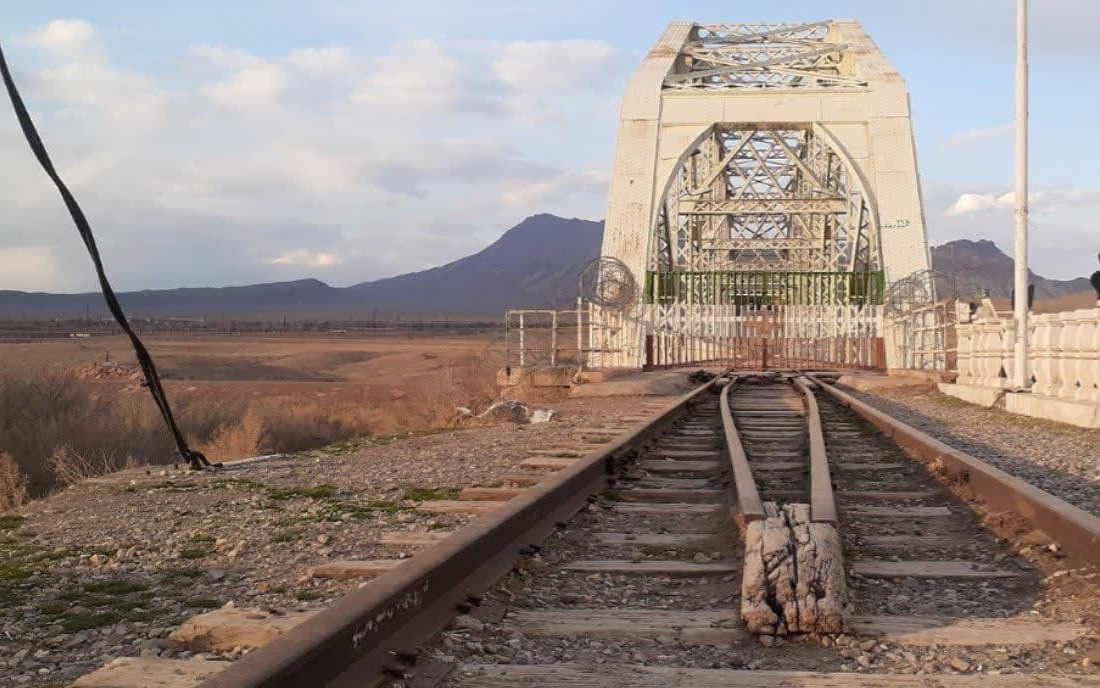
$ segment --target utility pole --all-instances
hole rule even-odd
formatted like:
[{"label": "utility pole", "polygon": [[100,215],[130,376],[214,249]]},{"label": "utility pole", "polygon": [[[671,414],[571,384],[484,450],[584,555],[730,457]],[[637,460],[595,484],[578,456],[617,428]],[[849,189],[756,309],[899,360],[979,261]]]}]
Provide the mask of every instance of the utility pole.
[{"label": "utility pole", "polygon": [[1027,36],[1027,0],[1017,0],[1017,52],[1016,75],[1016,169],[1015,192],[1015,282],[1014,317],[1016,325],[1013,385],[1018,391],[1031,387],[1028,346],[1028,154],[1028,59]]}]

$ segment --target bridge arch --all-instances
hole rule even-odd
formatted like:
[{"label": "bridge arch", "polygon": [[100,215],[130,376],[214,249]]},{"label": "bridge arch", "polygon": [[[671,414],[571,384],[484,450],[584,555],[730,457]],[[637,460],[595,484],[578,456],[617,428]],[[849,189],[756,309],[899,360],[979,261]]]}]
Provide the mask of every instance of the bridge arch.
[{"label": "bridge arch", "polygon": [[704,130],[683,152],[659,193],[648,243],[646,279],[650,301],[670,300],[698,275],[706,275],[707,286],[721,291],[700,298],[736,298],[732,285],[750,282],[752,276],[767,273],[776,290],[765,303],[844,304],[881,303],[883,275],[878,214],[874,196],[856,166],[823,125],[810,123],[715,123]]}]

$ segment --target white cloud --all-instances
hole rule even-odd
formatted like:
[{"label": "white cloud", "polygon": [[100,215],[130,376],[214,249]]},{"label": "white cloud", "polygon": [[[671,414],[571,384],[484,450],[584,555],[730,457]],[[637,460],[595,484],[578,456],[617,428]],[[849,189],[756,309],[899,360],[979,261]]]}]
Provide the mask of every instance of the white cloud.
[{"label": "white cloud", "polygon": [[502,82],[519,91],[547,94],[574,94],[579,91],[586,92],[601,89],[612,75],[611,68],[615,55],[613,47],[606,42],[594,40],[562,40],[550,41],[513,42],[503,45],[493,67]]},{"label": "white cloud", "polygon": [[286,252],[270,261],[271,265],[303,266],[313,268],[332,267],[340,264],[344,261],[334,253],[320,252],[315,253],[300,249]]},{"label": "white cloud", "polygon": [[503,194],[503,201],[510,206],[521,208],[540,208],[551,209],[552,205],[570,201],[572,196],[579,195],[596,196],[601,202],[606,195],[607,186],[609,182],[609,173],[605,170],[588,169],[563,172],[548,179],[542,179],[519,185]]},{"label": "white cloud", "polygon": [[[1046,186],[1037,188],[1029,194],[1030,214],[1029,258],[1033,269],[1044,277],[1069,280],[1095,271],[1095,253],[1100,247],[1100,234],[1097,230],[1095,219],[1100,213],[1100,189]],[[1014,239],[1014,193],[1001,188],[972,185],[968,188],[945,184],[931,184],[925,191],[926,214],[930,241],[937,244],[956,239],[987,239],[993,241],[1006,253],[1011,255]]]},{"label": "white cloud", "polygon": [[31,34],[30,39],[31,43],[56,54],[69,55],[84,52],[93,45],[96,35],[94,27],[88,22],[77,19],[56,19]]},{"label": "white cloud", "polygon": [[53,252],[50,246],[19,246],[15,247],[0,247],[0,289],[45,290],[52,287],[57,276]]},{"label": "white cloud", "polygon": [[[1029,192],[1028,197],[1030,212],[1041,214],[1055,214],[1080,208],[1096,207],[1100,210],[1100,190],[1084,189],[1069,187],[1048,187]],[[983,193],[962,193],[943,213],[948,216],[954,217],[1001,209],[1014,209],[1016,200],[1015,192],[1009,191],[997,194],[991,192]]]},{"label": "white cloud", "polygon": [[193,54],[215,66],[229,70],[222,80],[202,85],[201,92],[211,100],[225,107],[249,111],[271,107],[275,98],[281,94],[286,86],[284,72],[278,65],[241,50],[228,49],[222,46],[199,45],[192,49]]},{"label": "white cloud", "polygon": [[98,44],[95,28],[83,20],[59,19],[32,33],[28,43],[40,48],[52,58],[52,63],[32,74],[28,89],[29,95],[64,108],[82,108],[92,113],[99,113],[132,126],[137,125],[148,126],[163,116],[168,106],[168,95],[151,77],[113,66]]},{"label": "white cloud", "polygon": [[[600,216],[604,202],[606,173],[536,160],[528,151],[549,140],[573,136],[565,127],[591,127],[592,117],[565,115],[571,99],[518,89],[493,69],[503,49],[496,43],[451,44],[427,39],[401,42],[376,55],[346,45],[306,46],[266,56],[228,45],[197,44],[173,61],[179,70],[155,75],[118,67],[90,24],[43,27],[23,43],[33,48],[20,73],[24,93],[58,167],[89,214],[120,289],[251,282],[309,276],[320,269],[333,284],[354,283],[448,261],[478,249],[527,214],[549,210],[571,215]],[[52,245],[55,269],[40,281],[14,277],[12,288],[90,289],[95,285],[59,201],[10,125],[0,129],[0,178],[13,200],[0,206],[0,226],[16,227],[22,234],[0,233],[0,250],[31,241]],[[584,41],[565,50],[576,54],[534,87],[558,89],[600,62],[605,51]],[[529,130],[531,113],[513,107],[521,96],[541,115],[562,108],[533,145]],[[526,57],[535,62],[556,54],[552,45],[533,44]],[[608,108],[606,125],[613,131],[613,111]],[[587,104],[597,97],[591,92],[579,98]]]},{"label": "white cloud", "polygon": [[1015,195],[1012,191],[999,196],[989,193],[962,193],[955,202],[943,212],[946,216],[954,217],[1000,208],[1009,208],[1014,207]]},{"label": "white cloud", "polygon": [[997,126],[964,130],[951,134],[944,142],[946,146],[953,148],[965,148],[1009,136],[1014,130],[1014,125],[1008,124]]}]

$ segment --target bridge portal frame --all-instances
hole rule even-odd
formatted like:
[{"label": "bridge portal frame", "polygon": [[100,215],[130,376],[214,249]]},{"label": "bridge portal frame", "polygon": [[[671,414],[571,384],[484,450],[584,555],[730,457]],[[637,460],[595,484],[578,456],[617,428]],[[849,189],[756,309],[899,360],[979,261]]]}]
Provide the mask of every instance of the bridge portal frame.
[{"label": "bridge portal frame", "polygon": [[[658,212],[674,172],[707,131],[718,125],[768,128],[810,125],[825,136],[865,187],[879,244],[878,255],[887,286],[914,273],[928,270],[930,264],[908,93],[903,78],[855,20],[842,19],[810,24],[709,25],[686,22],[671,23],[628,83],[621,105],[602,254],[620,259],[640,282],[644,280],[654,251]],[[604,342],[588,361],[594,367],[640,368],[645,362],[645,339],[655,328],[644,302],[644,289],[639,289],[639,305],[633,313],[593,314],[593,339]],[[726,48],[757,50],[747,63]],[[887,349],[887,366],[893,365],[896,354]]]}]

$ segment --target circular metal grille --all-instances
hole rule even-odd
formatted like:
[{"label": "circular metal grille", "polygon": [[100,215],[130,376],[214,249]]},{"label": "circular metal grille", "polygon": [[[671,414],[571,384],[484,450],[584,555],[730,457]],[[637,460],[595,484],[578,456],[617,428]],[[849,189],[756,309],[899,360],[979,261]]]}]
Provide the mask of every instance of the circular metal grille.
[{"label": "circular metal grille", "polygon": [[627,266],[619,259],[607,256],[601,256],[587,264],[580,274],[579,292],[586,301],[608,309],[624,310],[634,305],[638,293],[636,280]]}]

